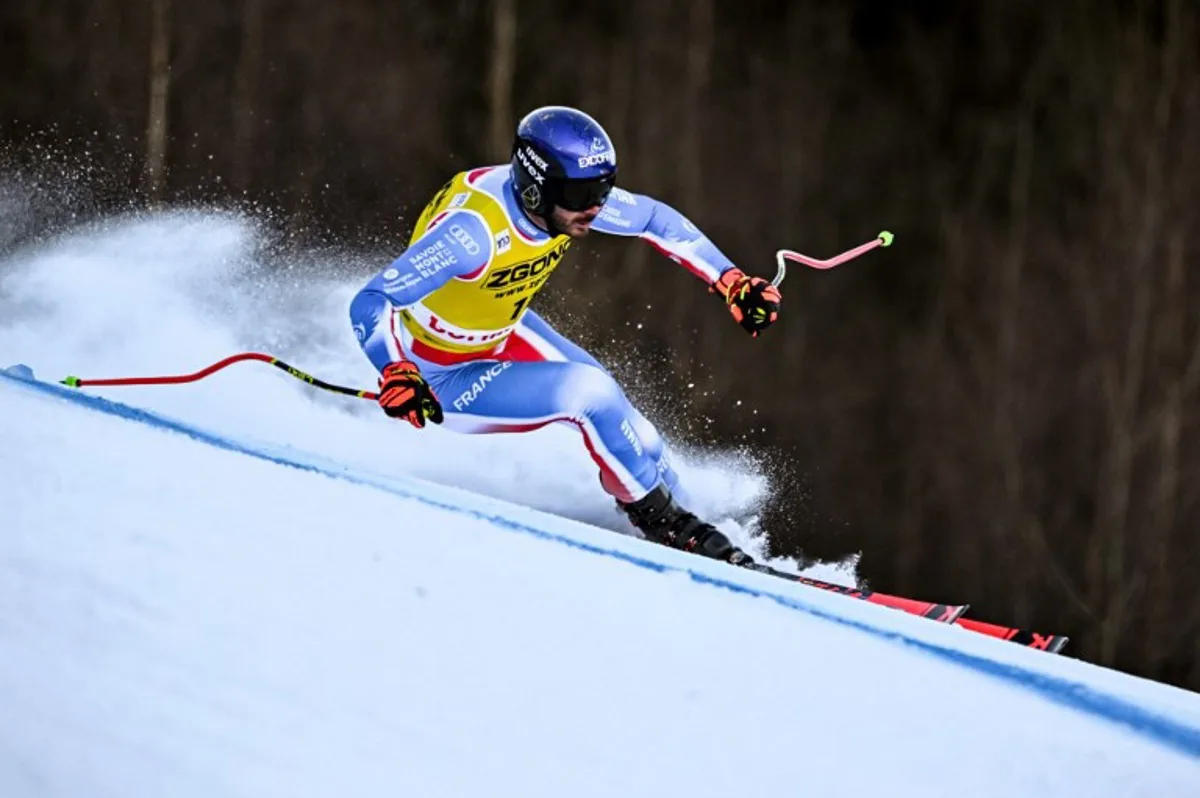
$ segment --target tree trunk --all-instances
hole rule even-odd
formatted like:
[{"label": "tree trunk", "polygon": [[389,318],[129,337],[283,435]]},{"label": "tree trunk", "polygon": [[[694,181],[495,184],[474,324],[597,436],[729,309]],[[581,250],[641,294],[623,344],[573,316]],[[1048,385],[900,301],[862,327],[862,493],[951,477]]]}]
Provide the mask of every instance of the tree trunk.
[{"label": "tree trunk", "polygon": [[513,120],[513,87],[516,53],[517,19],[516,0],[493,0],[492,5],[493,18],[491,59],[488,78],[489,116],[489,156],[498,162],[507,161],[511,154]]},{"label": "tree trunk", "polygon": [[[1145,632],[1145,663],[1152,674],[1159,672],[1177,641],[1171,561],[1173,537],[1180,504],[1180,452],[1184,426],[1183,367],[1187,308],[1184,223],[1173,218],[1167,238],[1162,295],[1163,307],[1158,313],[1157,370],[1163,405],[1158,424],[1158,474],[1150,499],[1150,521],[1144,535],[1148,614]],[[1156,152],[1171,147],[1172,107],[1177,97],[1183,66],[1184,42],[1182,4],[1173,0],[1164,7],[1167,18],[1166,37],[1159,55],[1162,75],[1153,113],[1155,139],[1151,145]],[[1191,180],[1179,177],[1184,158],[1166,158],[1173,168],[1163,173],[1162,157],[1154,160],[1154,174],[1161,174],[1162,190],[1168,198]]]},{"label": "tree trunk", "polygon": [[151,17],[149,106],[146,134],[146,150],[145,173],[147,197],[152,207],[160,204],[165,186],[168,124],[168,112],[170,77],[169,50],[170,24],[170,0],[151,0]]},{"label": "tree trunk", "polygon": [[245,193],[250,186],[255,155],[255,123],[258,82],[262,61],[264,0],[244,0],[242,12],[241,45],[236,69],[233,99],[232,185],[235,190]]},{"label": "tree trunk", "polygon": [[1160,378],[1165,392],[1164,403],[1158,423],[1158,470],[1152,502],[1150,523],[1144,535],[1148,570],[1148,619],[1144,636],[1146,664],[1153,674],[1159,671],[1176,641],[1177,630],[1171,562],[1172,534],[1177,522],[1177,510],[1180,499],[1180,453],[1184,413],[1182,386],[1179,378],[1181,370],[1186,297],[1185,290],[1184,241],[1182,232],[1176,231],[1169,243],[1164,291],[1165,308],[1159,317]]},{"label": "tree trunk", "polygon": [[703,196],[703,170],[702,137],[708,110],[706,99],[708,93],[714,37],[712,0],[692,0],[689,10],[689,31],[685,80],[685,105],[683,111],[685,120],[678,163],[680,171],[678,184],[692,212],[696,213]]}]

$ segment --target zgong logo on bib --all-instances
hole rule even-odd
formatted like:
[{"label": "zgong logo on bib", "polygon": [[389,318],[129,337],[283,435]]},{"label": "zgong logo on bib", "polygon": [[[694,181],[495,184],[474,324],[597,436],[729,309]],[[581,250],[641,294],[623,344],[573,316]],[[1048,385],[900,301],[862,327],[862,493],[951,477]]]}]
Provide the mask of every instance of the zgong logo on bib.
[{"label": "zgong logo on bib", "polygon": [[535,260],[499,268],[490,274],[483,289],[497,290],[530,280],[540,275],[548,269],[554,267],[569,245],[569,241],[564,241],[553,250]]}]

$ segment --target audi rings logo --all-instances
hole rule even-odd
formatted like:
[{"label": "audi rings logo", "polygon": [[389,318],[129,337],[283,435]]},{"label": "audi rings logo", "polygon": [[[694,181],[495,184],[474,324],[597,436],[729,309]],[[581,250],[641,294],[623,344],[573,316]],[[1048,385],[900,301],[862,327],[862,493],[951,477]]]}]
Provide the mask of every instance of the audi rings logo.
[{"label": "audi rings logo", "polygon": [[450,233],[455,240],[460,243],[469,255],[477,255],[480,251],[480,246],[468,232],[460,225],[456,224],[452,224],[449,229]]}]

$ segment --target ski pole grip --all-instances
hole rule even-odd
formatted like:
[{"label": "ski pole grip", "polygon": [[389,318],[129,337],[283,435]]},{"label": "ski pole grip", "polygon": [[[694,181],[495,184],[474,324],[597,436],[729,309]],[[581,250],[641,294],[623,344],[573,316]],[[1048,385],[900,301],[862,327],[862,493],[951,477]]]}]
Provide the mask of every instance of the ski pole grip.
[{"label": "ski pole grip", "polygon": [[787,271],[784,256],[784,250],[779,250],[776,255],[777,265],[777,272],[772,280],[772,284],[777,287],[782,283],[786,276]]}]

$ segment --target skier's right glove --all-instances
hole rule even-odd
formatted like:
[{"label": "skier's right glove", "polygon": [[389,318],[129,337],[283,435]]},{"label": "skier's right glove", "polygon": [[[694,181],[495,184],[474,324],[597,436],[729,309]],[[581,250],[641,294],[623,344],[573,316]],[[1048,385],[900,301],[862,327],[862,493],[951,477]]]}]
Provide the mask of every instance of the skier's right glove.
[{"label": "skier's right glove", "polygon": [[775,322],[779,315],[781,299],[781,294],[777,286],[762,278],[748,276],[739,269],[733,268],[724,272],[718,280],[711,286],[710,290],[721,295],[734,319],[754,337]]},{"label": "skier's right glove", "polygon": [[439,401],[415,364],[405,360],[389,364],[382,371],[378,401],[385,413],[392,418],[403,418],[417,428],[423,428],[427,419],[436,424],[441,424],[443,420],[443,412]]}]

